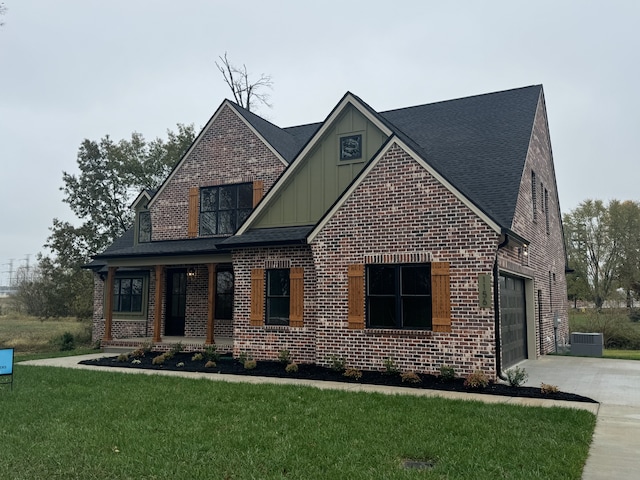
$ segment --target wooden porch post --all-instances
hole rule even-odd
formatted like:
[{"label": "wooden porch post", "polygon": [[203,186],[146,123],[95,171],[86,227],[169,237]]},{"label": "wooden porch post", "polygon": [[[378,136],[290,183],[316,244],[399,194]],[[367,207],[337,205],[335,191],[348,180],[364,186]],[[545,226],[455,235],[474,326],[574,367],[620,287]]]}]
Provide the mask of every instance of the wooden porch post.
[{"label": "wooden porch post", "polygon": [[106,342],[112,341],[112,330],[113,308],[114,280],[115,274],[118,267],[108,267],[107,282],[107,289],[104,308],[105,327],[103,340]]},{"label": "wooden porch post", "polygon": [[215,343],[214,334],[214,317],[215,309],[216,283],[216,269],[217,265],[215,263],[211,263],[207,265],[208,267],[208,308],[207,331],[205,344],[210,345]]},{"label": "wooden porch post", "polygon": [[157,343],[161,342],[161,325],[162,303],[163,270],[164,267],[161,265],[156,265],[155,270],[155,298],[154,321],[154,327],[153,342]]}]

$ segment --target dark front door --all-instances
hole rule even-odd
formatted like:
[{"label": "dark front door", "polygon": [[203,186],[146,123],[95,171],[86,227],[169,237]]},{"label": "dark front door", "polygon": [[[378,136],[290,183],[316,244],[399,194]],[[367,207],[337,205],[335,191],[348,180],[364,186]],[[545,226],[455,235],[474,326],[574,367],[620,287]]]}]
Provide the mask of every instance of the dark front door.
[{"label": "dark front door", "polygon": [[166,309],[165,332],[165,336],[184,336],[185,332],[186,293],[186,270],[169,270],[167,277],[167,304]]},{"label": "dark front door", "polygon": [[500,304],[501,326],[502,368],[505,369],[527,358],[527,342],[525,297],[524,280],[516,277],[500,275]]}]

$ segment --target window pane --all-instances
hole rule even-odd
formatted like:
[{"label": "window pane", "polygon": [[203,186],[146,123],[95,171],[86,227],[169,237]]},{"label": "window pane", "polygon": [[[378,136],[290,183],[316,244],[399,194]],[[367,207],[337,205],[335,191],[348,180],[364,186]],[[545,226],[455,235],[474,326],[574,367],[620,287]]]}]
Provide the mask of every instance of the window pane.
[{"label": "window pane", "polygon": [[210,188],[205,188],[201,189],[200,208],[200,212],[207,212],[216,211],[218,208],[218,203],[217,199],[218,187],[212,187]]},{"label": "window pane", "polygon": [[396,318],[395,297],[369,297],[368,304],[369,326],[372,327],[396,327]]},{"label": "window pane", "polygon": [[289,269],[276,269],[274,270],[268,270],[267,274],[268,288],[268,296],[289,296]]},{"label": "window pane", "polygon": [[232,271],[217,271],[217,279],[216,292],[219,294],[226,294],[233,293],[233,286],[234,276]]},{"label": "window pane", "polygon": [[232,319],[233,301],[233,294],[216,294],[215,317],[217,319]]},{"label": "window pane", "polygon": [[121,285],[120,294],[124,296],[125,295],[131,295],[131,284],[132,280],[130,279],[122,279],[121,281]]},{"label": "window pane", "polygon": [[123,295],[120,297],[121,305],[120,311],[127,312],[127,311],[131,311],[131,296],[129,295]]},{"label": "window pane", "polygon": [[430,272],[428,266],[405,266],[401,268],[402,295],[426,295],[430,294]]},{"label": "window pane", "polygon": [[377,265],[368,266],[368,293],[372,295],[388,294],[395,295],[395,268],[393,267]]},{"label": "window pane", "polygon": [[274,325],[289,325],[289,297],[275,297],[267,299],[267,323]]},{"label": "window pane", "polygon": [[132,296],[131,303],[131,311],[134,312],[141,312],[142,310],[142,296],[140,295],[134,295],[136,296]]},{"label": "window pane", "polygon": [[236,190],[237,190],[235,186],[228,186],[224,187],[220,187],[220,197],[219,210],[227,210],[236,208],[237,203],[236,200]]},{"label": "window pane", "polygon": [[217,212],[205,212],[200,214],[200,235],[211,235],[217,233]]},{"label": "window pane", "polygon": [[238,185],[238,201],[237,208],[242,209],[249,209],[249,210],[253,208],[253,185],[251,184]]},{"label": "window pane", "polygon": [[219,211],[219,217],[218,234],[233,234],[235,231],[235,220],[234,216],[233,211]]},{"label": "window pane", "polygon": [[119,279],[115,279],[114,282],[114,292],[117,296],[120,292],[121,284],[121,280]]},{"label": "window pane", "polygon": [[135,278],[133,279],[132,280],[132,294],[137,295],[142,295],[143,281],[141,278]]},{"label": "window pane", "polygon": [[113,307],[113,311],[119,311],[121,310],[120,305],[120,296],[116,293],[115,295],[114,293]]},{"label": "window pane", "polygon": [[431,298],[427,296],[421,297],[415,296],[417,297],[405,297],[402,301],[403,326],[406,328],[431,328]]},{"label": "window pane", "polygon": [[247,219],[251,212],[251,210],[249,209],[245,209],[243,210],[238,210],[237,213],[237,221],[236,228],[239,228],[242,224]]},{"label": "window pane", "polygon": [[150,212],[146,211],[147,212],[139,212],[139,219],[138,242],[140,243],[151,242],[151,221]]}]

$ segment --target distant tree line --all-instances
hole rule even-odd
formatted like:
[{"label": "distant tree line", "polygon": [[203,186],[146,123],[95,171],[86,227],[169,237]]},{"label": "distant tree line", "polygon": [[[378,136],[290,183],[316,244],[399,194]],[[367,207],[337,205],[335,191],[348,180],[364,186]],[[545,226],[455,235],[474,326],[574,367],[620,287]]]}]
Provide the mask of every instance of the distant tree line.
[{"label": "distant tree line", "polygon": [[592,302],[597,309],[601,309],[606,301],[615,297],[619,291],[623,293],[626,306],[631,309],[640,295],[640,204],[635,201],[623,201],[613,200],[606,204],[600,200],[585,200],[574,210],[563,216],[564,232],[569,266],[573,271],[567,275],[568,298],[575,304],[579,300]]}]

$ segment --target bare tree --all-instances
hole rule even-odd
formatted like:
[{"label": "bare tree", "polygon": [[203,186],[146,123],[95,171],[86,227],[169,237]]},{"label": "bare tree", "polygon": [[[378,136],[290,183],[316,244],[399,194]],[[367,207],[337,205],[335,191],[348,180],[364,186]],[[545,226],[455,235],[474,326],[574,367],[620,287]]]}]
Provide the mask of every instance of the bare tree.
[{"label": "bare tree", "polygon": [[272,89],[273,83],[270,75],[261,74],[257,80],[253,81],[250,80],[246,65],[243,64],[242,67],[237,67],[230,62],[225,51],[225,55],[219,57],[221,63],[215,62],[218,69],[222,74],[225,82],[232,91],[235,101],[242,107],[250,112],[256,103],[261,103],[271,108],[269,101],[269,94],[264,92],[264,88]]},{"label": "bare tree", "polygon": [[[0,2],[0,17],[6,14],[7,9],[3,1],[1,4]],[[4,23],[1,19],[0,21],[0,26],[3,26],[4,24]]]}]

